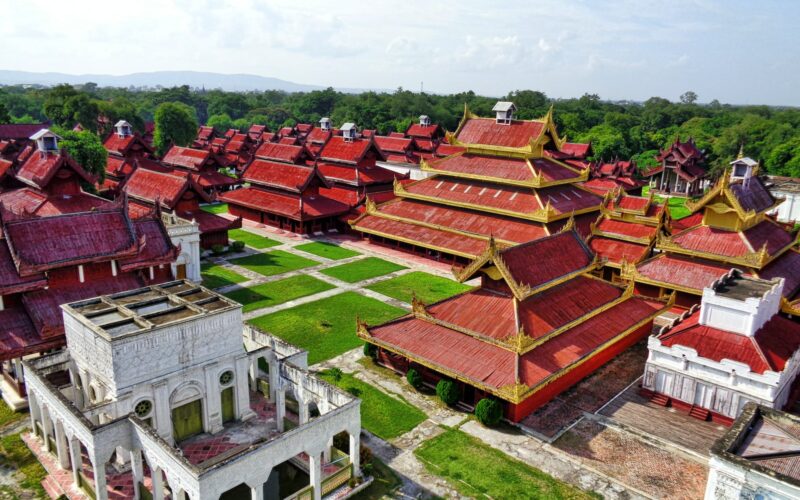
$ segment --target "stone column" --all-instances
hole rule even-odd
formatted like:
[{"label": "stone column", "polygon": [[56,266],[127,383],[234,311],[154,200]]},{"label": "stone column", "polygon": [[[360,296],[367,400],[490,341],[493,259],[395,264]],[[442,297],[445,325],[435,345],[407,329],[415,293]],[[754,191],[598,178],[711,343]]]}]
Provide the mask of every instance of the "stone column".
[{"label": "stone column", "polygon": [[55,431],[55,441],[59,467],[66,470],[69,466],[69,450],[62,424],[60,422],[56,422],[54,427]]},{"label": "stone column", "polygon": [[51,452],[50,436],[52,428],[52,422],[49,413],[49,409],[45,406],[41,406],[41,417],[43,430],[44,448],[46,452]]},{"label": "stone column", "polygon": [[41,414],[37,396],[32,392],[28,390],[28,398],[30,417],[30,423],[32,431],[34,436],[38,435],[37,425],[37,420],[40,420]]},{"label": "stone column", "polygon": [[85,400],[81,384],[81,380],[74,368],[69,368],[69,372],[72,388],[74,403],[79,409],[83,409],[85,405]]},{"label": "stone column", "polygon": [[73,437],[68,440],[71,466],[73,475],[73,480],[75,487],[79,487],[80,481],[80,477],[79,477],[82,467],[81,445],[79,440]]},{"label": "stone column", "polygon": [[269,372],[270,398],[271,401],[275,401],[276,393],[280,384],[280,363],[276,360],[268,360]]},{"label": "stone column", "polygon": [[144,482],[143,463],[142,455],[140,450],[131,450],[130,453],[131,473],[133,478],[134,494],[134,498],[138,499],[141,498],[141,486]]},{"label": "stone column", "polygon": [[284,421],[286,408],[285,407],[285,390],[282,388],[277,388],[275,392],[276,414],[276,421],[277,429],[280,433],[284,431]]},{"label": "stone column", "polygon": [[350,461],[352,465],[352,473],[354,477],[361,475],[360,466],[360,429],[355,432],[349,432],[349,449]]},{"label": "stone column", "polygon": [[153,491],[153,500],[164,500],[164,486],[163,475],[161,469],[157,467],[153,467],[155,468],[151,468],[152,485]]},{"label": "stone column", "polygon": [[92,462],[95,486],[95,494],[97,500],[107,500],[108,497],[107,492],[106,473],[105,468],[105,462],[97,457]]},{"label": "stone column", "polygon": [[264,485],[259,483],[256,487],[250,486],[251,494],[251,500],[264,500]]},{"label": "stone column", "polygon": [[218,367],[218,363],[214,362],[204,366],[205,389],[206,397],[203,410],[208,417],[208,427],[207,431],[213,434],[217,433],[223,430],[220,393],[221,389],[217,375]]},{"label": "stone column", "polygon": [[309,469],[310,483],[313,487],[313,500],[321,500],[321,482],[322,478],[321,457],[321,452],[317,451],[307,452],[309,459]]},{"label": "stone column", "polygon": [[258,390],[258,386],[257,382],[259,370],[258,367],[259,358],[257,357],[247,359],[249,362],[249,376],[248,380],[249,384],[249,388],[251,392],[255,392]]},{"label": "stone column", "polygon": [[330,464],[331,460],[333,443],[333,437],[330,437],[327,442],[326,446],[323,451],[323,461]]},{"label": "stone column", "polygon": [[248,358],[245,354],[235,359],[235,375],[234,379],[236,403],[237,418],[243,421],[248,420],[256,415],[250,407],[250,402],[249,387],[247,382],[248,372]]},{"label": "stone column", "polygon": [[153,426],[157,433],[169,443],[172,443],[172,432],[171,411],[167,384],[166,380],[154,384],[154,412],[153,410],[154,419]]},{"label": "stone column", "polygon": [[309,415],[308,402],[306,397],[302,388],[300,388],[297,400],[298,400],[299,410],[299,424],[303,425],[307,423],[309,419]]}]

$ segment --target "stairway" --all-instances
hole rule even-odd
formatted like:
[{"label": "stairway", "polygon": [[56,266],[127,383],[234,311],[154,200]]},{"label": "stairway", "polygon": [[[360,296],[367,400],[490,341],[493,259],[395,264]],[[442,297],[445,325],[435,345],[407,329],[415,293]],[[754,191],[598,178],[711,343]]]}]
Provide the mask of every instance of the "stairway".
[{"label": "stairway", "polygon": [[663,394],[657,393],[651,397],[650,401],[656,404],[661,406],[666,407],[670,406],[670,398]]},{"label": "stairway", "polygon": [[708,421],[711,414],[709,410],[698,406],[693,405],[689,411],[689,415],[700,420],[704,421]]}]

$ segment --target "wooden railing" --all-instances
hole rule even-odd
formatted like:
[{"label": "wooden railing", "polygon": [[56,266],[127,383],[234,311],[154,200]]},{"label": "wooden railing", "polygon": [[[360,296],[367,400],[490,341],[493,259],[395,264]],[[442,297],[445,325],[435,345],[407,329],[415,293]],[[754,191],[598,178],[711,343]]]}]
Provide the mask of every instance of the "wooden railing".
[{"label": "wooden railing", "polygon": [[322,496],[324,496],[330,493],[349,481],[352,476],[352,465],[348,463],[347,465],[338,471],[324,479],[321,484]]},{"label": "wooden railing", "polygon": [[310,485],[285,498],[284,500],[313,500],[313,486]]}]

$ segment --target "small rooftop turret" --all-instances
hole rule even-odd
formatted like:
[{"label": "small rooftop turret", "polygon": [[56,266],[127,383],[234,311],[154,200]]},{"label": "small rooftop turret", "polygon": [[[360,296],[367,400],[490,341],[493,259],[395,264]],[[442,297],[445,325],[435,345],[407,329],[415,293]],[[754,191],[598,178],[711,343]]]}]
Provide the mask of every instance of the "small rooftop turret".
[{"label": "small rooftop turret", "polygon": [[699,324],[752,337],[768,321],[779,312],[785,278],[776,278],[768,280],[744,276],[740,269],[732,269],[711,285],[703,290]]},{"label": "small rooftop turret", "polygon": [[342,125],[341,128],[343,138],[347,141],[351,141],[355,139],[357,135],[358,127],[353,123],[349,122]]},{"label": "small rooftop turret", "polygon": [[331,121],[329,117],[322,117],[319,122],[321,130],[328,131],[331,129]]},{"label": "small rooftop turret", "polygon": [[38,150],[43,153],[57,152],[59,150],[58,143],[61,137],[45,128],[39,131],[30,137],[30,139],[36,142]]},{"label": "small rooftop turret", "polygon": [[513,102],[507,101],[498,101],[495,105],[492,110],[496,112],[496,122],[499,124],[510,124],[514,117],[514,113],[515,113],[517,109]]},{"label": "small rooftop turret", "polygon": [[426,127],[431,125],[431,120],[429,116],[427,115],[420,115],[419,118],[419,124],[422,126]]},{"label": "small rooftop turret", "polygon": [[124,120],[119,120],[115,125],[116,133],[121,137],[126,137],[132,135],[132,127],[128,122]]}]

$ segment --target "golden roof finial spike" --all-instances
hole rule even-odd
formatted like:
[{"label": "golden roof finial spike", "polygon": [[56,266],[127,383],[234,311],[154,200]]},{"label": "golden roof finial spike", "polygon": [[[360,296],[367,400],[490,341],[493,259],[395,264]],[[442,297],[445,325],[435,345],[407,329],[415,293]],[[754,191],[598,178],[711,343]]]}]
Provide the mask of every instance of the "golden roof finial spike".
[{"label": "golden roof finial spike", "polygon": [[741,159],[744,158],[744,148],[743,150],[744,143],[742,142],[741,141],[739,151],[737,157],[737,159]]}]

